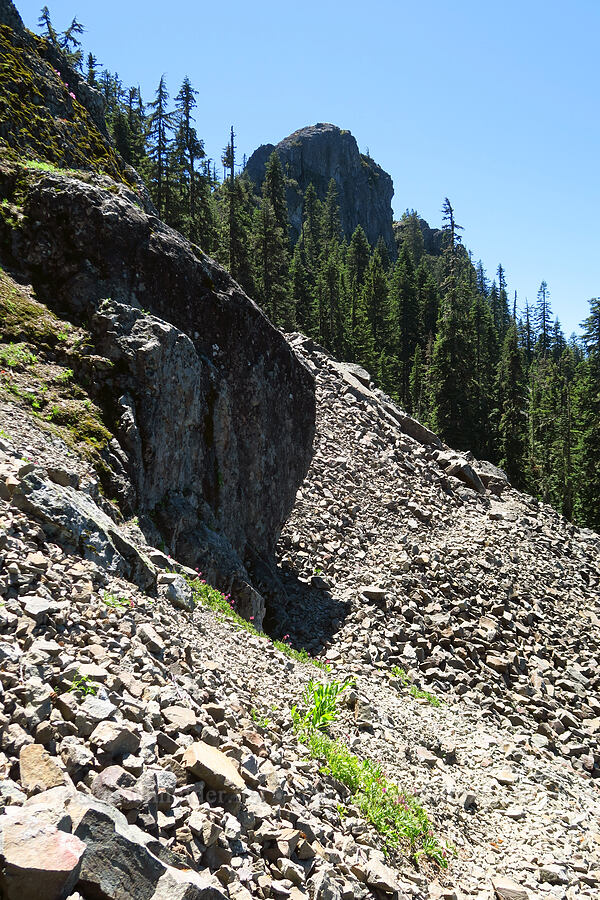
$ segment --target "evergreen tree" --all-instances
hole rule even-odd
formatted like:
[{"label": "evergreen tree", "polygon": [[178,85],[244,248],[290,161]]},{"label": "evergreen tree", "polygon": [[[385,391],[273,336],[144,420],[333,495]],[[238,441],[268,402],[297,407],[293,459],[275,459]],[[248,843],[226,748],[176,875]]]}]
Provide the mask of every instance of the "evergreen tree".
[{"label": "evergreen tree", "polygon": [[391,265],[391,260],[389,250],[387,245],[385,241],[381,235],[377,241],[375,248],[379,254],[382,264],[384,270],[387,274],[389,272]]},{"label": "evergreen tree", "polygon": [[69,27],[59,36],[58,42],[60,47],[71,66],[80,71],[82,70],[83,60],[83,52],[81,48],[81,43],[78,38],[85,30],[82,24],[78,22],[74,17]]},{"label": "evergreen tree", "polygon": [[509,480],[514,487],[522,488],[526,485],[524,477],[527,447],[526,402],[527,398],[525,370],[522,352],[519,346],[516,326],[514,321],[509,327],[504,340],[498,371],[499,427],[499,464],[505,470]]},{"label": "evergreen tree", "polygon": [[94,54],[90,52],[87,57],[87,69],[86,80],[89,85],[93,87],[97,87],[98,61]]},{"label": "evergreen tree", "polygon": [[369,324],[374,347],[380,352],[381,348],[385,347],[387,342],[387,324],[389,316],[388,307],[388,285],[380,255],[376,249],[370,260],[366,271],[362,295],[367,318]]},{"label": "evergreen tree", "polygon": [[406,210],[403,214],[401,220],[401,244],[406,246],[411,256],[415,270],[419,265],[424,253],[424,240],[419,217],[415,210]]},{"label": "evergreen tree", "polygon": [[174,150],[182,176],[178,185],[184,213],[181,219],[183,232],[194,241],[199,240],[196,218],[197,195],[199,191],[199,181],[202,176],[196,171],[196,164],[205,157],[204,144],[198,137],[194,124],[193,110],[196,106],[196,96],[198,92],[192,86],[190,80],[186,75],[175,100],[174,121],[175,132],[174,143]]},{"label": "evergreen tree", "polygon": [[288,210],[285,191],[285,179],[280,159],[276,151],[273,151],[267,162],[262,188],[262,193],[264,197],[268,198],[272,206],[278,226],[282,229],[284,234],[288,239],[289,229]]},{"label": "evergreen tree", "polygon": [[252,239],[254,254],[254,278],[256,297],[260,305],[276,326],[292,331],[295,325],[288,281],[289,275],[288,246],[287,238],[278,222],[271,200],[264,194],[255,213]]},{"label": "evergreen tree", "polygon": [[475,455],[487,458],[494,456],[495,441],[493,415],[495,404],[495,374],[498,362],[498,339],[488,301],[476,290],[472,288],[469,313],[469,332],[471,336],[473,361],[471,399],[471,412],[473,427],[471,448]]},{"label": "evergreen tree", "polygon": [[593,298],[590,302],[590,314],[582,324],[584,330],[583,339],[587,352],[586,358],[579,364],[577,372],[577,415],[579,427],[579,435],[576,448],[575,478],[576,484],[575,514],[578,522],[600,531],[600,466],[598,462],[598,449],[600,445],[600,298]]},{"label": "evergreen tree", "polygon": [[416,271],[415,278],[417,296],[419,307],[419,318],[422,326],[423,346],[425,346],[430,337],[434,338],[439,314],[439,299],[438,288],[435,280],[428,270],[423,260]]},{"label": "evergreen tree", "polygon": [[325,200],[322,207],[321,228],[321,239],[324,246],[329,246],[331,241],[340,241],[342,234],[339,212],[338,190],[335,180],[331,177],[328,188]]},{"label": "evergreen tree", "polygon": [[476,269],[476,277],[477,289],[482,296],[487,298],[489,293],[490,285],[484,268],[481,260],[479,260]]},{"label": "evergreen tree", "polygon": [[356,325],[356,317],[359,300],[364,284],[364,280],[371,253],[371,249],[363,228],[359,225],[355,230],[352,236],[348,250],[346,261],[346,268],[350,307],[350,328],[353,332]]},{"label": "evergreen tree", "polygon": [[408,406],[410,402],[410,380],[411,364],[421,333],[420,313],[414,268],[411,255],[406,245],[403,245],[390,280],[388,338],[390,350],[396,362],[395,366],[397,382],[395,389],[402,403]]},{"label": "evergreen tree", "polygon": [[318,200],[313,184],[309,183],[304,196],[302,226],[299,242],[305,252],[307,266],[316,274],[321,248],[322,239],[321,226],[323,215],[322,203]]},{"label": "evergreen tree", "polygon": [[556,318],[552,329],[550,340],[552,356],[555,362],[559,362],[564,352],[567,347],[567,343],[565,338],[558,318]]},{"label": "evergreen tree", "polygon": [[342,264],[339,241],[331,240],[326,250],[323,254],[317,282],[320,339],[324,346],[335,355],[345,355],[346,345],[346,338],[345,327],[347,323],[346,308],[346,295],[342,272]]},{"label": "evergreen tree", "polygon": [[528,369],[533,360],[535,345],[535,331],[533,325],[532,311],[526,299],[524,315],[521,330],[521,343],[524,349],[526,365]]},{"label": "evergreen tree", "polygon": [[317,305],[315,293],[315,283],[307,266],[305,253],[299,241],[294,249],[290,266],[290,289],[296,327],[303,333],[317,340],[319,339],[319,331],[317,317]]},{"label": "evergreen tree", "polygon": [[546,281],[542,281],[538,293],[534,319],[538,337],[538,346],[537,350],[542,357],[548,356],[551,350],[551,339],[552,315],[549,298],[550,294]]},{"label": "evergreen tree", "polygon": [[501,341],[504,339],[510,320],[510,316],[508,304],[507,285],[503,267],[499,264],[497,270],[497,281],[498,279],[496,299],[495,305],[492,305],[492,310],[495,328]]},{"label": "evergreen tree", "polygon": [[459,450],[469,449],[473,440],[471,393],[474,364],[468,324],[468,315],[470,291],[464,283],[459,283],[446,292],[441,304],[431,365],[430,382],[433,427],[443,440]]},{"label": "evergreen tree", "polygon": [[51,44],[57,48],[60,48],[58,34],[52,23],[50,12],[48,6],[43,6],[38,22],[39,28],[44,29],[42,32],[42,36]]},{"label": "evergreen tree", "polygon": [[255,250],[257,241],[254,231],[255,227],[256,199],[253,188],[246,174],[232,178],[230,176],[215,192],[213,196],[217,223],[218,238],[216,249],[217,258],[228,268],[232,276],[250,296],[255,296],[254,278],[258,263]]},{"label": "evergreen tree", "polygon": [[154,99],[149,105],[152,110],[149,121],[149,150],[148,155],[152,163],[150,188],[152,196],[160,216],[162,217],[167,206],[168,178],[167,165],[173,121],[173,116],[169,111],[167,105],[169,97],[166,85],[165,76],[162,75]]}]

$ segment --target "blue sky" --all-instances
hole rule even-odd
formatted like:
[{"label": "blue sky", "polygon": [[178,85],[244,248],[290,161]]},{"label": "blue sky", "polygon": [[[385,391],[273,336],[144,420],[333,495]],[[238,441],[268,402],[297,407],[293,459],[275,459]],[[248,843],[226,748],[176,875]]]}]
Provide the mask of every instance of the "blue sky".
[{"label": "blue sky", "polygon": [[[509,291],[518,290],[519,303],[534,302],[541,279],[548,281],[552,306],[568,336],[587,314],[589,298],[600,293],[600,271],[597,218],[600,207],[598,160],[600,133],[597,42],[600,31],[600,4],[595,0],[524,0],[490,4],[481,0],[427,0],[372,0],[368,3],[306,0],[300,4],[230,0],[227,4],[203,4],[181,0],[152,5],[138,0],[87,2],[83,0],[49,0],[54,25],[62,31],[75,14],[85,26],[84,45],[127,84],[139,84],[145,99],[150,99],[163,72],[173,97],[186,73],[198,89],[197,128],[209,155],[218,161],[232,123],[236,129],[240,158],[264,142],[276,142],[300,127],[324,120],[350,130],[360,145],[394,178],[394,212],[414,207],[433,226],[440,226],[443,197],[448,196],[464,229],[464,243],[492,274],[500,261],[506,271]],[[26,25],[34,30],[42,3],[16,0]]]}]

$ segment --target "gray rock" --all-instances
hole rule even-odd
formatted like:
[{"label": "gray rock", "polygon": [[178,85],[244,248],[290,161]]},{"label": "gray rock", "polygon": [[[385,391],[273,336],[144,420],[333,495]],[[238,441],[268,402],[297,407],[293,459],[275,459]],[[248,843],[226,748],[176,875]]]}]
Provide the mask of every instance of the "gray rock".
[{"label": "gray rock", "polygon": [[374,246],[380,236],[384,239],[392,255],[396,254],[392,225],[391,199],[393,195],[393,185],[390,176],[368,156],[359,153],[356,141],[349,131],[342,130],[335,125],[319,123],[295,132],[276,145],[266,144],[255,150],[248,161],[245,171],[258,189],[262,186],[267,161],[272,152],[276,150],[288,178],[286,192],[291,230],[294,241],[299,235],[302,222],[302,196],[311,182],[320,200],[325,198],[329,182],[333,178],[336,183],[342,228],[348,240],[359,223],[362,226],[370,243]]},{"label": "gray rock", "polygon": [[97,506],[90,496],[69,486],[64,487],[45,480],[36,469],[21,478],[13,496],[13,504],[39,521],[50,535],[67,543],[74,543],[83,557],[97,562],[110,573],[125,575],[146,588],[153,582],[154,570],[151,564],[115,524],[112,519]]},{"label": "gray rock", "polygon": [[194,607],[193,593],[191,588],[184,578],[179,575],[162,575],[158,577],[159,593],[169,601],[177,608],[189,611],[193,611]]},{"label": "gray rock", "polygon": [[1,841],[0,894],[6,900],[60,900],[69,894],[79,880],[82,858],[86,850],[86,844],[76,836],[69,834],[46,822],[32,811],[24,811],[17,816],[3,817],[0,835]]},{"label": "gray rock", "polygon": [[84,842],[86,849],[80,872],[80,887],[84,895],[96,896],[113,900],[130,900],[134,884],[136,900],[149,900],[153,897],[159,881],[167,870],[165,865],[150,852],[141,838],[141,832],[122,820],[117,820],[106,808],[106,804],[87,807],[74,826],[74,834]]},{"label": "gray rock", "polygon": [[99,752],[108,754],[113,757],[136,752],[140,745],[140,738],[138,734],[131,729],[122,724],[106,721],[99,723],[90,736],[90,741],[92,745],[96,746]]}]

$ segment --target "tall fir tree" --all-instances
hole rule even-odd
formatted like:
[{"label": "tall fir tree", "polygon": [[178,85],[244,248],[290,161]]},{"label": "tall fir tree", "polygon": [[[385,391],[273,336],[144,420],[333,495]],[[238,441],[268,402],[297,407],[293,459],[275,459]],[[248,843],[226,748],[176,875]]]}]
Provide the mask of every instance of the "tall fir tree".
[{"label": "tall fir tree", "polygon": [[575,515],[578,522],[600,531],[600,466],[598,462],[598,449],[600,445],[600,298],[593,298],[590,302],[590,314],[582,324],[584,344],[586,348],[586,358],[579,363],[577,373],[577,404],[579,432],[576,449],[575,476],[576,489],[575,504]]},{"label": "tall fir tree", "polygon": [[537,351],[544,358],[548,356],[551,350],[551,341],[552,313],[550,303],[550,292],[545,280],[541,282],[538,292],[534,317],[535,325],[538,337],[538,344]]},{"label": "tall fir tree", "polygon": [[168,174],[167,167],[173,122],[173,117],[168,108],[168,101],[169,97],[164,74],[160,80],[156,91],[155,98],[149,105],[151,112],[149,122],[149,157],[152,163],[151,176],[151,193],[160,216],[163,216],[168,204]]},{"label": "tall fir tree", "polygon": [[527,423],[526,416],[527,390],[525,368],[523,354],[519,344],[516,324],[513,322],[509,327],[504,340],[498,371],[498,393],[499,413],[498,430],[499,464],[505,470],[511,484],[517,488],[524,488],[527,448]]}]

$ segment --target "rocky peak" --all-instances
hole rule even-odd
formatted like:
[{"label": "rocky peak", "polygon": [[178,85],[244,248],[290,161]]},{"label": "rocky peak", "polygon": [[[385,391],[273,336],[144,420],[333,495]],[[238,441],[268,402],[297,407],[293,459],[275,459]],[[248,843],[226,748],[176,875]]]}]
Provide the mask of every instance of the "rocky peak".
[{"label": "rocky peak", "polygon": [[258,189],[262,185],[266,163],[272,152],[277,151],[287,178],[287,197],[292,236],[295,241],[301,230],[303,195],[311,182],[319,198],[324,200],[330,180],[334,179],[338,188],[341,224],[345,235],[349,238],[359,223],[363,228],[372,246],[382,236],[391,252],[396,253],[392,225],[391,199],[394,193],[391,177],[370,157],[360,153],[356,140],[350,132],[328,123],[319,123],[298,130],[275,145],[265,144],[258,148],[249,159],[245,171]]}]

